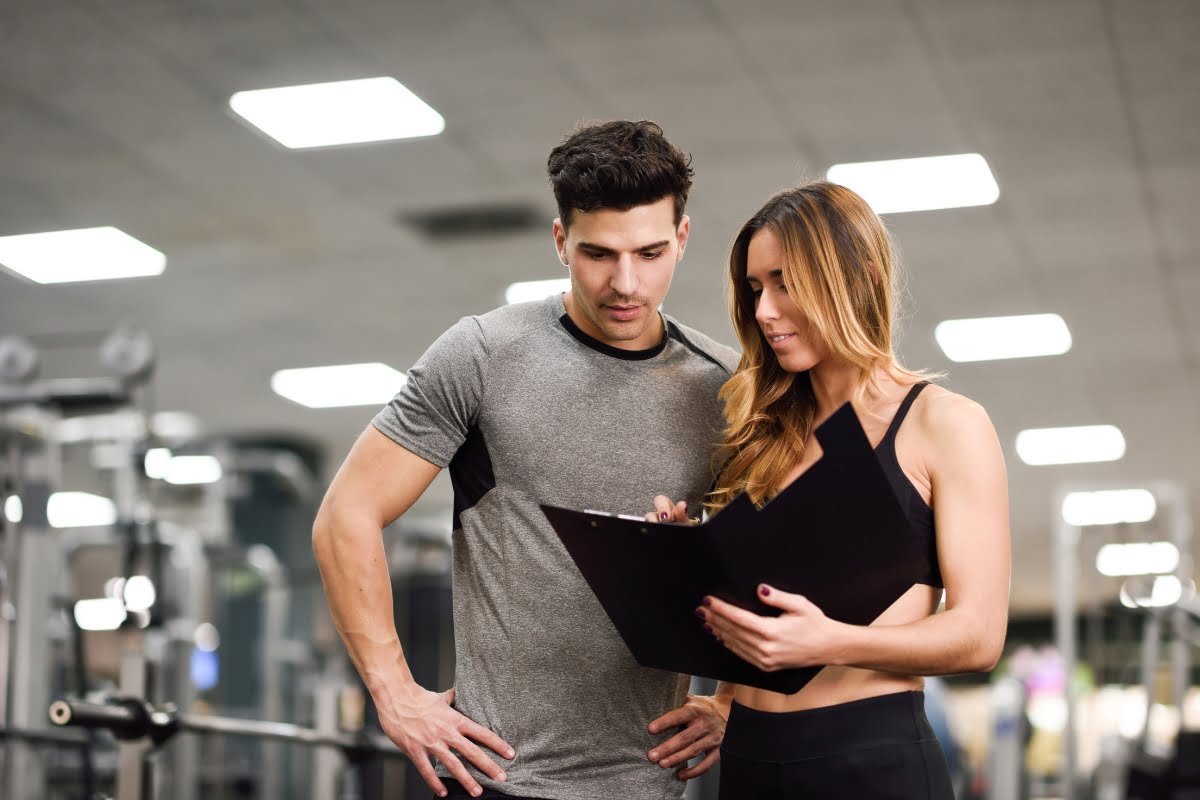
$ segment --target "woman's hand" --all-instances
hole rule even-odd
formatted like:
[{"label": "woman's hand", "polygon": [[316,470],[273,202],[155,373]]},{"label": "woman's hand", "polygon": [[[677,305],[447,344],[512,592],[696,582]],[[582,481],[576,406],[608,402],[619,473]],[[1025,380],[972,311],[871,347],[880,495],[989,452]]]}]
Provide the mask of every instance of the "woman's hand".
[{"label": "woman's hand", "polygon": [[791,594],[761,583],[758,598],[765,604],[781,609],[784,613],[778,617],[761,616],[711,596],[705,598],[696,613],[705,620],[705,628],[727,648],[762,671],[769,672],[796,667],[823,666],[834,663],[839,639],[838,635],[846,625],[830,619],[816,606],[801,595]]},{"label": "woman's hand", "polygon": [[687,501],[672,502],[668,496],[659,494],[654,499],[655,511],[646,514],[645,519],[650,522],[671,522],[687,524],[693,524],[698,521],[689,518],[687,512]]}]

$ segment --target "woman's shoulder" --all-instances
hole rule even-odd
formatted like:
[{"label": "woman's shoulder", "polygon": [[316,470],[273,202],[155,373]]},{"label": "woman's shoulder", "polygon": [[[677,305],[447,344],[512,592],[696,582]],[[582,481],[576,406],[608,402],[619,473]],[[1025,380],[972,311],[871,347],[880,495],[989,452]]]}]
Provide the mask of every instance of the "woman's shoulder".
[{"label": "woman's shoulder", "polygon": [[949,390],[936,384],[930,384],[919,395],[911,412],[917,427],[936,450],[969,448],[983,441],[994,441],[996,437],[995,428],[985,408],[975,400]]}]

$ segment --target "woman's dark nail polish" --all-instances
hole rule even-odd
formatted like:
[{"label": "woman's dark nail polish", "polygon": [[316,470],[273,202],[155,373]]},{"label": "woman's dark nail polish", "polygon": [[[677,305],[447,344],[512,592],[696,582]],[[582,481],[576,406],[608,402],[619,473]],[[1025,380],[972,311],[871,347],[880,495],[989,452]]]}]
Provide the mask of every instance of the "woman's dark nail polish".
[{"label": "woman's dark nail polish", "polygon": [[666,512],[660,512],[659,516],[661,521],[667,521],[669,518],[669,514]]},{"label": "woman's dark nail polish", "polygon": [[706,606],[710,606],[712,605],[712,601],[711,597],[706,596],[703,600],[703,604]]},{"label": "woman's dark nail polish", "polygon": [[705,615],[701,609],[698,608],[694,610],[695,616],[702,620],[705,619]]}]

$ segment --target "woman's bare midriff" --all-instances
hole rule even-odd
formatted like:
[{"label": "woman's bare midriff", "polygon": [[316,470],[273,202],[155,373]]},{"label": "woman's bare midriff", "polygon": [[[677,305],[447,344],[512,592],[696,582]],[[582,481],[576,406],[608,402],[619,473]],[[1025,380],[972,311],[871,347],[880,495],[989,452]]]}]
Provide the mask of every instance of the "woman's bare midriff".
[{"label": "woman's bare midriff", "polygon": [[[747,686],[737,686],[734,699],[740,704],[758,710],[777,713],[824,707],[892,693],[923,689],[923,678],[919,676],[907,676],[849,667],[829,666],[820,671],[814,679],[796,694],[787,695]],[[897,625],[910,623],[926,617],[935,612],[941,597],[941,590],[934,587],[919,585],[913,587],[877,619],[872,625]]]}]

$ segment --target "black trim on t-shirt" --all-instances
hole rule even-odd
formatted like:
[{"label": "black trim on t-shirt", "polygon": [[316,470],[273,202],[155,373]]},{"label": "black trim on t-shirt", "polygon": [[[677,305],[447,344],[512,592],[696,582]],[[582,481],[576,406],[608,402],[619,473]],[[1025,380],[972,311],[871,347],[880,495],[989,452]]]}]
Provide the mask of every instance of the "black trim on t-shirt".
[{"label": "black trim on t-shirt", "polygon": [[564,328],[576,339],[586,346],[605,355],[624,360],[645,360],[653,358],[661,353],[665,348],[669,337],[665,335],[658,345],[648,349],[640,350],[627,350],[611,346],[592,337],[578,327],[568,314],[564,313],[559,319]]},{"label": "black trim on t-shirt", "polygon": [[473,424],[468,430],[465,440],[456,452],[449,465],[449,470],[453,491],[453,530],[460,530],[462,526],[460,518],[463,513],[472,508],[489,492],[497,486],[492,461],[482,431]]},{"label": "black trim on t-shirt", "polygon": [[727,374],[732,374],[730,370],[716,358],[693,343],[685,336],[675,323],[668,320],[667,325],[668,337],[674,338],[687,348],[701,357],[717,366]]}]

